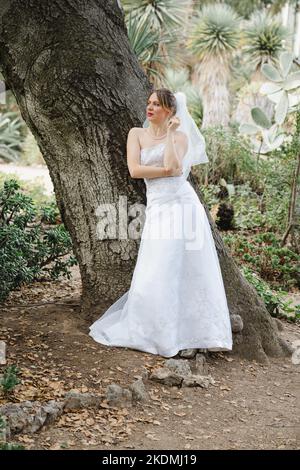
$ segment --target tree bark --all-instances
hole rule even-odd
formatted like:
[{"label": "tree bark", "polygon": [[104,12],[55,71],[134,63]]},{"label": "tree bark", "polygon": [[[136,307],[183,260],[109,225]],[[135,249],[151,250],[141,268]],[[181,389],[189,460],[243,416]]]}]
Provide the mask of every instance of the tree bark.
[{"label": "tree bark", "polygon": [[[110,302],[114,301],[129,288],[140,241],[128,238],[120,239],[99,239],[97,234],[99,219],[97,212],[101,204],[116,204],[117,214],[120,195],[126,198],[128,205],[139,203],[145,204],[145,186],[142,180],[132,179],[129,174],[126,159],[126,141],[129,128],[141,125],[144,119],[146,98],[151,86],[132,52],[128,41],[123,12],[117,0],[55,0],[51,2],[35,0],[1,0],[0,23],[0,64],[5,80],[15,96],[23,117],[36,139],[49,169],[62,219],[72,238],[75,255],[78,259],[82,281],[82,311],[89,321],[99,316],[103,298]],[[269,314],[254,290],[241,275],[235,262],[229,255],[207,209],[220,261],[230,312],[241,315],[244,321],[243,334],[235,337],[234,352],[242,356],[267,361],[267,355],[278,356],[290,353],[288,346],[281,341]],[[203,204],[199,190],[195,188]]]},{"label": "tree bark", "polygon": [[4,2],[1,13],[1,44],[0,61],[5,79],[17,100],[22,116],[37,140],[49,170],[62,219],[72,238],[74,251],[79,263],[82,280],[82,310],[89,312],[102,296],[111,300],[122,293],[129,285],[131,272],[137,254],[138,242],[134,240],[97,240],[97,228],[100,218],[96,213],[103,203],[119,204],[120,196],[126,196],[128,204],[145,203],[142,180],[131,179],[127,167],[125,149],[128,129],[141,124],[144,113],[144,106],[150,86],[129,46],[123,15],[117,1],[77,0],[59,0],[50,2],[34,0],[12,0]]}]

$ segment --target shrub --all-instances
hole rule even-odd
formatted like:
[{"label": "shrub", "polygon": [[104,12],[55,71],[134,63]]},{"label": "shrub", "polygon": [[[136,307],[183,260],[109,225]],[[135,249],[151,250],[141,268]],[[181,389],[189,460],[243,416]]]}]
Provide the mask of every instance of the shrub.
[{"label": "shrub", "polygon": [[72,254],[72,246],[71,239],[63,224],[60,223],[58,208],[53,203],[38,210],[31,197],[24,194],[20,189],[20,184],[14,179],[4,181],[3,187],[0,191],[0,301],[5,300],[11,290],[15,289],[23,284],[44,279],[57,279],[60,275],[70,277],[69,267],[77,263],[76,259]]},{"label": "shrub", "polygon": [[14,389],[16,385],[20,383],[20,381],[17,376],[18,372],[19,374],[19,369],[14,365],[5,368],[2,377],[0,377],[0,384],[4,394],[8,394],[9,393]]}]

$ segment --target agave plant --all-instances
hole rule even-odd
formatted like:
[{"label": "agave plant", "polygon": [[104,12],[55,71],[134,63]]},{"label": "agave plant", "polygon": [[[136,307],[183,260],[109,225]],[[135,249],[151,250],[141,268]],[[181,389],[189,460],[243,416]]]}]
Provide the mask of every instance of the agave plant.
[{"label": "agave plant", "polygon": [[229,98],[229,93],[227,85],[230,72],[230,61],[233,52],[239,44],[240,34],[239,26],[240,24],[240,18],[232,8],[225,4],[205,5],[196,16],[187,41],[187,47],[195,56],[199,62],[196,68],[198,86],[199,92],[203,100],[203,120],[202,127],[206,127],[214,125],[222,125],[227,126],[229,122],[229,111],[230,107]]},{"label": "agave plant", "polygon": [[288,36],[288,32],[286,28],[282,26],[281,22],[266,11],[259,11],[254,13],[244,25],[244,36],[243,40],[245,44],[242,50],[243,55],[252,67],[253,71],[249,82],[238,92],[238,104],[233,114],[232,119],[237,122],[241,122],[250,119],[251,107],[261,107],[270,119],[273,115],[274,109],[273,103],[265,98],[259,91],[260,87],[264,80],[261,68],[264,63],[273,64],[277,64],[279,55],[283,48],[283,42]]},{"label": "agave plant", "polygon": [[278,57],[283,48],[283,42],[288,36],[288,31],[286,27],[284,27],[279,19],[273,16],[266,10],[264,11],[257,11],[252,14],[248,22],[245,23],[244,37],[245,45],[243,51],[254,66],[255,70],[259,70],[260,66],[265,63],[276,63]]},{"label": "agave plant", "polygon": [[239,15],[245,18],[249,18],[253,12],[265,6],[265,2],[262,0],[227,0],[227,2],[230,6],[236,10]]},{"label": "agave plant", "polygon": [[20,157],[21,144],[23,140],[19,129],[23,125],[22,121],[17,112],[10,111],[0,115],[0,157],[9,162],[13,162],[17,161]]},{"label": "agave plant", "polygon": [[160,35],[159,31],[151,31],[148,27],[147,23],[143,18],[139,19],[139,18],[130,14],[127,18],[126,21],[128,37],[132,48],[140,64],[143,68],[149,79],[155,81],[155,77],[160,76],[160,70],[163,65],[163,57],[159,54],[160,40]]},{"label": "agave plant", "polygon": [[157,0],[131,1],[127,0],[122,3],[126,14],[125,17],[129,40],[134,51],[140,63],[148,77],[156,86],[161,85],[164,79],[164,72],[167,65],[180,64],[182,60],[181,56],[182,52],[178,45],[182,37],[182,27],[185,15],[185,6],[187,0],[179,3],[168,0]]},{"label": "agave plant", "polygon": [[179,2],[172,0],[122,0],[122,5],[126,15],[130,14],[136,16],[139,20],[148,22],[148,29],[160,31],[164,29],[171,31],[175,28],[182,26],[185,15],[185,10],[189,3],[189,0],[182,0]]}]

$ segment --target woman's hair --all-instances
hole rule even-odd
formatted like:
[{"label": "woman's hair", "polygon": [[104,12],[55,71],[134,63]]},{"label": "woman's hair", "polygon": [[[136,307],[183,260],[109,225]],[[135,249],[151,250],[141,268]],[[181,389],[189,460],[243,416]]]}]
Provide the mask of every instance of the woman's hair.
[{"label": "woman's hair", "polygon": [[160,104],[163,108],[168,110],[172,110],[172,116],[176,114],[177,108],[176,103],[176,99],[174,95],[169,89],[165,88],[162,88],[158,89],[153,89],[149,95],[148,96],[148,100],[152,94],[155,93],[157,94],[158,100]]}]

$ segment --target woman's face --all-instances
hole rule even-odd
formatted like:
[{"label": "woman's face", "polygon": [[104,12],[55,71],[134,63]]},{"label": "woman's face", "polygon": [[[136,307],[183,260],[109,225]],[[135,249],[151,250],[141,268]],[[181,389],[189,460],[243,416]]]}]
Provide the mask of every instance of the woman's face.
[{"label": "woman's face", "polygon": [[169,111],[163,108],[160,104],[158,100],[158,99],[156,92],[152,93],[148,100],[147,105],[147,118],[149,122],[152,122],[156,124],[160,124],[167,120],[170,115],[171,117],[171,111]]}]

